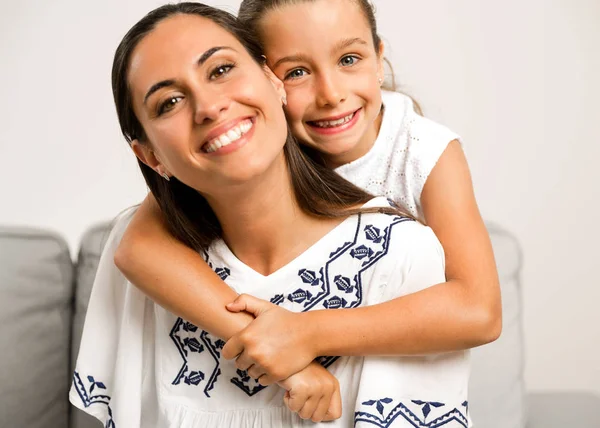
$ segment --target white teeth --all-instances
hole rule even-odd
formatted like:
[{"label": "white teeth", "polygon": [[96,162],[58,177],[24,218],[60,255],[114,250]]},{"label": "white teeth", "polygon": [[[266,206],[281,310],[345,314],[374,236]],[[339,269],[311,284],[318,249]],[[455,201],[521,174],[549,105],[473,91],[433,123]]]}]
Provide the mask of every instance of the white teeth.
[{"label": "white teeth", "polygon": [[238,140],[252,128],[253,122],[249,119],[240,123],[234,128],[231,129],[217,137],[213,139],[205,146],[205,150],[207,153],[211,153]]},{"label": "white teeth", "polygon": [[241,136],[241,130],[229,130],[226,135],[227,135],[227,138],[232,141],[239,139]]},{"label": "white teeth", "polygon": [[354,114],[353,112],[352,114],[340,119],[332,121],[320,121],[312,122],[317,126],[323,128],[330,128],[340,126],[348,122],[353,118]]}]

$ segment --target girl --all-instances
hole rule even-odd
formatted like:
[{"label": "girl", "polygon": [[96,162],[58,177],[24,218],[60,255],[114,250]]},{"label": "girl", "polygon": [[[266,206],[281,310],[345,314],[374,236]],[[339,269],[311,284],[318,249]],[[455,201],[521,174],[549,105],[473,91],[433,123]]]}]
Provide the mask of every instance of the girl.
[{"label": "girl", "polygon": [[[370,305],[416,291],[443,279],[443,250],[432,230],[392,209],[385,198],[374,198],[305,156],[289,133],[281,105],[282,85],[268,69],[259,66],[260,52],[230,14],[194,2],[159,7],[136,24],[119,44],[113,66],[113,90],[121,128],[140,161],[142,171],[172,230],[206,259],[234,290],[250,292],[293,311]],[[304,425],[301,419],[281,405],[283,393],[279,388],[263,386],[220,356],[224,342],[153,303],[118,274],[110,260],[129,219],[125,217],[116,224],[103,255],[90,301],[70,398],[72,402],[112,427],[291,427]],[[357,357],[323,358],[321,362],[339,379],[343,405],[349,410],[329,426],[428,426],[467,427],[466,392],[468,377],[467,352],[462,351],[422,357],[365,358]],[[321,420],[330,402],[311,397],[298,411],[304,416]],[[231,141],[224,147],[217,147],[226,137]]]},{"label": "girl", "polygon": [[[293,132],[317,160],[332,168],[342,176],[373,194],[384,195],[398,202],[431,227],[443,245],[446,255],[445,281],[410,296],[404,296],[376,307],[347,310],[335,314],[324,313],[325,320],[277,311],[271,306],[255,302],[241,301],[226,308],[237,296],[196,252],[176,239],[177,232],[169,228],[150,194],[134,217],[115,255],[115,262],[127,278],[164,307],[225,340],[233,338],[225,351],[227,358],[239,355],[238,364],[266,384],[283,379],[302,368],[319,355],[415,355],[464,349],[488,343],[499,336],[501,328],[501,308],[499,286],[490,242],[475,201],[467,164],[456,135],[447,129],[416,114],[409,97],[379,89],[383,79],[383,45],[378,35],[372,6],[365,0],[244,0],[240,7],[239,18],[245,26],[258,35],[269,66],[284,83],[287,94],[287,119]],[[262,315],[249,325],[253,317],[240,308]],[[218,145],[227,146],[231,141],[225,137]],[[290,252],[297,245],[290,239]],[[321,334],[327,337],[324,348]],[[167,179],[171,172],[165,169]]]}]

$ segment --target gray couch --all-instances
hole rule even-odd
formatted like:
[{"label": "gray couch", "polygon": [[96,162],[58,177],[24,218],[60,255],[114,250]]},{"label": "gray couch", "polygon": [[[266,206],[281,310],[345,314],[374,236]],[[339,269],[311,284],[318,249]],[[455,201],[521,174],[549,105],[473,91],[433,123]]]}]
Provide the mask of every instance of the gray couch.
[{"label": "gray couch", "polygon": [[[66,243],[60,236],[43,230],[10,227],[0,228],[0,428],[98,428],[100,423],[69,405],[67,396],[88,300],[103,242],[107,235],[108,225],[104,224],[90,229],[83,237],[77,263],[72,263]],[[502,337],[494,343],[474,350],[469,406],[476,428],[600,428],[600,398],[584,393],[527,394],[523,380],[524,363],[519,274],[521,266],[521,255],[517,241],[499,227],[489,226],[502,284],[504,312],[504,328]]]}]

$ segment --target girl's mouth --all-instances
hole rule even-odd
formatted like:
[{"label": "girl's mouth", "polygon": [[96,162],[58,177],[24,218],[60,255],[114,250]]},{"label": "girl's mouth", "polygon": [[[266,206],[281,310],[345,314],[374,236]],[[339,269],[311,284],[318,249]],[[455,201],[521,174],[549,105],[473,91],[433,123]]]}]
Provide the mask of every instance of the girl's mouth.
[{"label": "girl's mouth", "polygon": [[333,134],[344,131],[352,127],[356,122],[359,116],[361,109],[359,109],[342,117],[336,118],[332,120],[327,120],[309,121],[305,122],[315,131],[322,134]]}]

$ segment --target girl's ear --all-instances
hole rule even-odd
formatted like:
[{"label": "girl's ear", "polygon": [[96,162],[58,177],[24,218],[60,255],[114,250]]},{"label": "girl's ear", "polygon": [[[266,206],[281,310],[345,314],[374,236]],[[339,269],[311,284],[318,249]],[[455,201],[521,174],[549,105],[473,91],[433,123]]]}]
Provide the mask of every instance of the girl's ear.
[{"label": "girl's ear", "polygon": [[285,91],[283,82],[279,79],[267,65],[263,65],[263,70],[271,82],[271,83],[285,104],[286,97],[286,93]]},{"label": "girl's ear", "polygon": [[384,61],[385,63],[384,50],[384,45],[383,41],[380,41],[377,51],[378,59],[378,66],[377,77],[382,81],[384,80],[385,76]]}]

